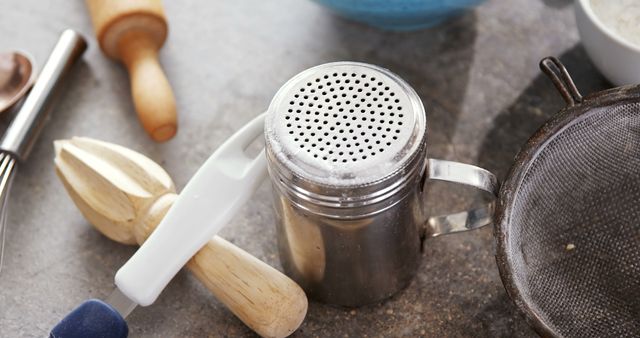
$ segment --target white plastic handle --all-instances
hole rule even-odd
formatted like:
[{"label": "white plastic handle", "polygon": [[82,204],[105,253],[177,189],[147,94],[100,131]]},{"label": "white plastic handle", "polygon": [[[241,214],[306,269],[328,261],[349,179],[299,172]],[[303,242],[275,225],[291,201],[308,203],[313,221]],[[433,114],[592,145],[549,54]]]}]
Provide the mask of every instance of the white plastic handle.
[{"label": "white plastic handle", "polygon": [[238,210],[250,197],[267,175],[267,167],[264,149],[254,158],[249,158],[244,151],[255,139],[263,133],[265,112],[257,117],[230,138],[209,158],[188,183],[157,228],[115,276],[115,283],[122,293],[140,305],[145,306],[152,304],[170,281],[195,253],[205,245],[223,226],[227,224]]}]

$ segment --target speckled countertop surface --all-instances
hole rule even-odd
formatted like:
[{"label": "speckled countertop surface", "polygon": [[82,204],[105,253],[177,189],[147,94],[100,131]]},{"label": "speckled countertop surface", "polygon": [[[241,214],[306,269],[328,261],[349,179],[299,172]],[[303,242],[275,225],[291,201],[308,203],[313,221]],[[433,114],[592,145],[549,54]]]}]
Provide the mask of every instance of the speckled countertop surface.
[{"label": "speckled countertop surface", "polygon": [[[125,70],[100,54],[82,1],[7,0],[0,2],[0,49],[18,48],[30,51],[41,66],[62,29],[72,27],[89,37],[92,45],[70,79],[68,86],[28,162],[20,167],[11,197],[5,265],[0,278],[0,337],[42,337],[67,312],[86,298],[105,298],[112,290],[114,273],[136,250],[110,241],[89,226],[66,195],[53,170],[53,140],[81,134],[131,147],[162,163],[180,188],[223,140],[267,106],[274,93],[289,77],[308,67],[331,61],[350,60],[379,64],[402,76],[415,88],[428,109],[430,156],[479,164],[504,176],[521,143],[547,118],[562,107],[562,101],[536,66],[544,55],[560,55],[584,93],[609,86],[593,68],[578,40],[570,0],[491,0],[466,15],[434,29],[404,34],[383,32],[339,18],[310,1],[165,1],[171,35],[161,52],[161,61],[176,92],[180,117],[180,134],[168,144],[156,145],[145,136],[134,115]],[[473,232],[428,240],[419,274],[407,289],[382,304],[356,309],[341,309],[312,302],[306,320],[294,337],[457,336],[492,337],[535,337],[509,300],[501,284],[495,263],[491,228]],[[223,337],[252,336],[251,332],[225,308],[188,272],[180,272],[153,306],[137,309],[128,319],[132,337]],[[278,268],[269,186],[266,181],[253,199],[221,235]],[[430,190],[433,210],[446,211],[464,206],[465,191],[449,191],[434,185]]]}]

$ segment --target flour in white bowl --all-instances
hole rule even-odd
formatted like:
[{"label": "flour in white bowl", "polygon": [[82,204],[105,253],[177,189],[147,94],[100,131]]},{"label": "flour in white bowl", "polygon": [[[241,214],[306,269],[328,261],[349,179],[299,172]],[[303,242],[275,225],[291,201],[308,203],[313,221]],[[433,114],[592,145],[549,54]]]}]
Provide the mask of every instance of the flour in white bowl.
[{"label": "flour in white bowl", "polygon": [[617,35],[626,41],[640,47],[640,0],[591,0],[591,6],[594,12],[601,22]]}]

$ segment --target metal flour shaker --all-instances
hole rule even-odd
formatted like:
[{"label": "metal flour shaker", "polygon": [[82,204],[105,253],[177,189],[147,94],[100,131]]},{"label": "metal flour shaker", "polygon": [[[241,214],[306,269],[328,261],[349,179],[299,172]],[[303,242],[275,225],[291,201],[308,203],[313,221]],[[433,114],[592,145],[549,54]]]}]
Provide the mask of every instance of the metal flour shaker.
[{"label": "metal flour shaker", "polygon": [[421,257],[421,246],[423,238],[472,229],[491,223],[493,212],[491,206],[451,215],[428,218],[424,215],[423,187],[427,178],[469,185],[496,195],[497,181],[493,174],[481,168],[459,163],[426,158],[426,112],[416,92],[404,81],[388,70],[367,64],[351,62],[337,62],[310,68],[292,78],[278,91],[271,104],[265,122],[265,139],[269,173],[273,189],[280,258],[286,273],[302,286],[310,297],[328,303],[347,306],[359,306],[384,299],[405,287],[416,273]]}]

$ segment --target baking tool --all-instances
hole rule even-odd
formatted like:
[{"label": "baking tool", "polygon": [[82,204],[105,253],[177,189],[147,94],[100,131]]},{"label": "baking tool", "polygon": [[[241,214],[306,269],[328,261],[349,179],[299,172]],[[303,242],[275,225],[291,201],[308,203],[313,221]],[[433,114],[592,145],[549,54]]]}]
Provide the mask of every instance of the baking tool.
[{"label": "baking tool", "polygon": [[6,220],[8,195],[11,185],[12,177],[18,163],[26,160],[46,120],[57,91],[71,67],[79,58],[87,47],[85,40],[76,32],[68,29],[63,32],[45,64],[42,71],[25,101],[0,140],[0,269],[2,265],[2,258]]},{"label": "baking tool", "polygon": [[479,4],[484,0],[405,0],[399,1],[377,0],[314,0],[341,15],[350,19],[385,29],[402,31],[422,29],[434,26],[461,14]]},{"label": "baking tool", "polygon": [[640,333],[640,199],[640,86],[629,86],[612,89],[582,97],[564,66],[556,58],[544,58],[540,67],[551,79],[567,103],[566,107],[536,132],[521,150],[500,192],[495,233],[497,244],[497,261],[502,280],[509,295],[537,331],[544,337],[637,337]]},{"label": "baking tool", "polygon": [[471,186],[494,195],[497,191],[497,179],[488,171],[471,165],[426,158],[427,147],[426,114],[419,97],[407,83],[389,71],[372,65],[352,62],[336,62],[322,65],[306,70],[289,80],[278,92],[271,103],[265,125],[266,149],[270,175],[273,187],[280,256],[285,272],[300,284],[309,296],[325,302],[350,306],[358,306],[387,298],[407,285],[415,274],[421,258],[422,239],[449,233],[474,229],[491,223],[492,211],[490,206],[451,215],[429,218],[425,216],[423,191],[426,179],[447,181]]},{"label": "baking tool", "polygon": [[[90,223],[109,238],[125,244],[142,244],[158,224],[177,197],[172,179],[159,165],[141,154],[120,146],[87,138],[74,137],[70,140],[56,141],[56,171],[72,199]],[[264,337],[284,337],[296,330],[306,315],[307,299],[301,288],[285,275],[218,236],[211,239],[186,265],[210,291],[249,327]]]},{"label": "baking tool", "polygon": [[15,52],[0,53],[0,113],[5,112],[23,97],[31,87],[35,79],[35,72],[34,67],[35,63],[30,55],[24,52],[13,51]]},{"label": "baking tool", "polygon": [[139,0],[135,1],[121,0],[86,0],[86,2],[101,49],[108,57],[119,60],[124,63],[130,75],[132,96],[139,119],[147,133],[156,141],[160,142],[169,140],[174,136],[177,130],[176,104],[172,89],[158,61],[157,52],[165,42],[168,29],[166,17],[160,0]]},{"label": "baking tool", "polygon": [[[263,151],[253,158],[246,155],[245,150],[253,140],[262,135],[264,115],[260,115],[227,140],[204,164],[196,173],[173,203],[156,228],[133,256],[120,268],[115,277],[116,291],[114,291],[122,305],[115,306],[117,313],[107,304],[98,301],[97,306],[101,308],[119,323],[126,326],[123,318],[137,305],[147,306],[153,303],[163,289],[181,268],[226,224],[257,188],[266,175],[265,155]],[[80,308],[80,314],[72,311],[71,318],[74,325],[69,325],[65,319],[51,333],[68,333],[68,327],[83,332],[96,328],[102,333],[101,324],[82,319],[84,303]]]},{"label": "baking tool", "polygon": [[591,0],[576,0],[575,5],[576,21],[582,44],[595,65],[608,80],[617,85],[635,84],[640,83],[640,47],[629,42],[619,36],[610,28],[604,25],[594,12],[591,6]]}]

